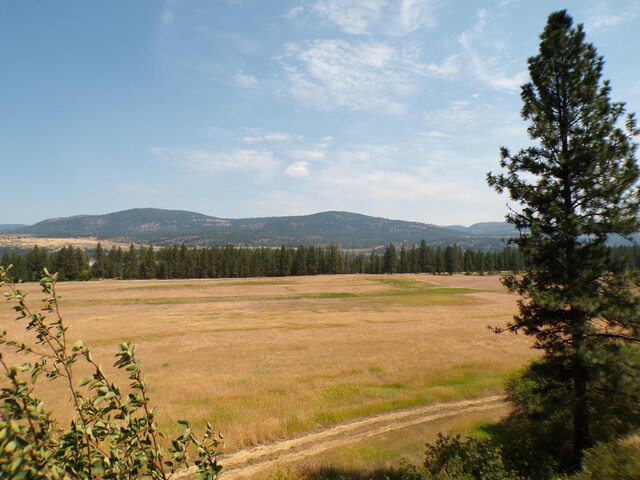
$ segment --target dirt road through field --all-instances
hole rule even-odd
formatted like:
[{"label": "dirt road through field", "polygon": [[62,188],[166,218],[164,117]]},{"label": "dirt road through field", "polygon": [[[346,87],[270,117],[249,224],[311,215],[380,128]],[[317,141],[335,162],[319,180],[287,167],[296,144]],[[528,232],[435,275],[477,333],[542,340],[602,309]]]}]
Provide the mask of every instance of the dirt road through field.
[{"label": "dirt road through field", "polygon": [[[222,457],[221,462],[223,468],[221,476],[222,480],[230,480],[249,477],[281,465],[291,464],[312,457],[330,449],[359,442],[371,437],[425,423],[469,413],[504,408],[506,404],[504,396],[493,396],[480,399],[438,404],[396,411],[346,423],[324,430],[314,432],[295,438],[242,450]],[[195,469],[192,468],[178,474],[172,478],[185,479],[195,478]]]}]

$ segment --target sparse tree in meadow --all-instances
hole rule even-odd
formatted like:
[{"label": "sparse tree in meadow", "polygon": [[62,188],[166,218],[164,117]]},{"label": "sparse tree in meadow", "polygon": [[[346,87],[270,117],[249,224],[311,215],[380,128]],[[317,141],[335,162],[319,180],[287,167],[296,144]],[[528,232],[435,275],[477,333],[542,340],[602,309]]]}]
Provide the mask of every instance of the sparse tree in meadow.
[{"label": "sparse tree in meadow", "polygon": [[[506,219],[521,232],[514,242],[527,258],[527,267],[522,275],[505,277],[505,285],[522,296],[518,313],[506,329],[533,336],[535,347],[544,351],[544,360],[552,364],[553,379],[546,383],[554,392],[542,390],[541,395],[555,395],[567,402],[574,464],[579,464],[583,451],[601,438],[604,422],[614,432],[631,427],[615,417],[606,417],[605,412],[614,402],[623,402],[629,415],[640,409],[639,399],[623,387],[638,375],[637,355],[628,355],[629,347],[640,342],[640,299],[638,295],[638,278],[614,261],[606,241],[612,233],[627,236],[639,230],[640,191],[638,187],[639,172],[633,139],[638,133],[633,115],[624,117],[624,104],[610,101],[610,82],[601,80],[604,61],[592,44],[586,42],[582,24],[574,27],[572,19],[564,10],[550,15],[540,39],[539,53],[528,60],[530,82],[522,87],[522,117],[529,123],[528,132],[535,145],[513,153],[502,147],[500,166],[507,171],[499,175],[488,174],[488,183],[500,193],[506,192],[516,205]],[[598,434],[591,428],[600,425]]]}]

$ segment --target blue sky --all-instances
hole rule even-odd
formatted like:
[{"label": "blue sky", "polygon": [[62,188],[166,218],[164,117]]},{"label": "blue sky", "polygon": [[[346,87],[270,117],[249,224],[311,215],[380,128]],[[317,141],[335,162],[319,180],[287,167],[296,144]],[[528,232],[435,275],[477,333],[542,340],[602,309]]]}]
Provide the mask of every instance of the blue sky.
[{"label": "blue sky", "polygon": [[106,213],[140,206],[190,210],[220,217],[282,216],[337,210],[445,225],[503,219],[507,201],[485,185],[485,173],[498,170],[498,151],[501,144],[515,149],[529,144],[520,112],[519,86],[527,80],[526,59],[537,52],[538,38],[550,13],[565,7],[605,58],[604,78],[612,80],[612,99],[626,102],[628,111],[640,111],[640,60],[637,52],[640,23],[640,0],[576,0],[572,1],[530,0],[205,0],[1,1],[0,6],[0,159],[3,205],[0,223],[33,223],[49,217]]}]

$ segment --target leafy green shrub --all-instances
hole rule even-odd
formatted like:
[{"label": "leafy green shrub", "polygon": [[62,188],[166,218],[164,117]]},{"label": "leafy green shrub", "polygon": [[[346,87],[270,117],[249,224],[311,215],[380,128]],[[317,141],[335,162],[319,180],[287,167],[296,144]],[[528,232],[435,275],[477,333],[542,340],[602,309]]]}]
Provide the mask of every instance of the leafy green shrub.
[{"label": "leafy green shrub", "polygon": [[463,443],[459,435],[454,436],[444,435],[439,433],[435,444],[427,444],[426,457],[424,465],[427,479],[440,480],[516,480],[521,478],[516,473],[505,466],[500,447],[487,440],[480,440],[468,438]]},{"label": "leafy green shrub", "polygon": [[[128,390],[122,390],[105,376],[101,365],[94,360],[89,350],[79,341],[70,347],[67,342],[67,330],[60,312],[60,298],[56,291],[56,274],[51,275],[46,270],[40,284],[45,295],[43,308],[36,312],[31,311],[24,294],[9,281],[6,269],[0,267],[0,285],[7,300],[15,302],[16,320],[24,322],[30,340],[23,342],[9,339],[5,330],[0,337],[0,348],[25,357],[27,361],[16,365],[8,363],[0,350],[0,367],[5,377],[0,393],[0,477],[16,479],[132,479],[137,478],[168,479],[179,469],[188,466],[190,449],[196,450],[198,478],[211,480],[216,478],[220,470],[215,449],[218,441],[210,424],[201,440],[194,435],[186,422],[179,422],[184,432],[172,441],[168,453],[159,446],[162,435],[157,429],[156,408],[151,408],[146,385],[141,373],[135,347],[125,342],[118,347],[114,366],[127,374],[130,381]],[[33,391],[40,378],[64,383],[71,397],[75,416],[67,428],[62,428]],[[86,365],[94,374],[78,380],[76,374],[80,363]]]},{"label": "leafy green shrub", "polygon": [[622,480],[637,480],[640,476],[640,437],[636,437],[619,440],[615,442],[602,443],[587,451],[584,456],[582,472],[575,476],[575,480],[607,480],[611,479]]}]

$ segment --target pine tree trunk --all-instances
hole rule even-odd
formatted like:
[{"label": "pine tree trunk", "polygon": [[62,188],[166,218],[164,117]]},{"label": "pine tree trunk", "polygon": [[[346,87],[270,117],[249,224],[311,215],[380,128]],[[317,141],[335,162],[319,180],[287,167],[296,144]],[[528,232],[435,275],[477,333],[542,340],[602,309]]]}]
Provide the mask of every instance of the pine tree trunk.
[{"label": "pine tree trunk", "polygon": [[575,394],[574,415],[574,453],[576,466],[579,467],[581,462],[584,450],[590,447],[590,421],[588,396],[587,387],[587,374],[585,366],[579,358],[575,358],[573,368],[573,378]]}]

